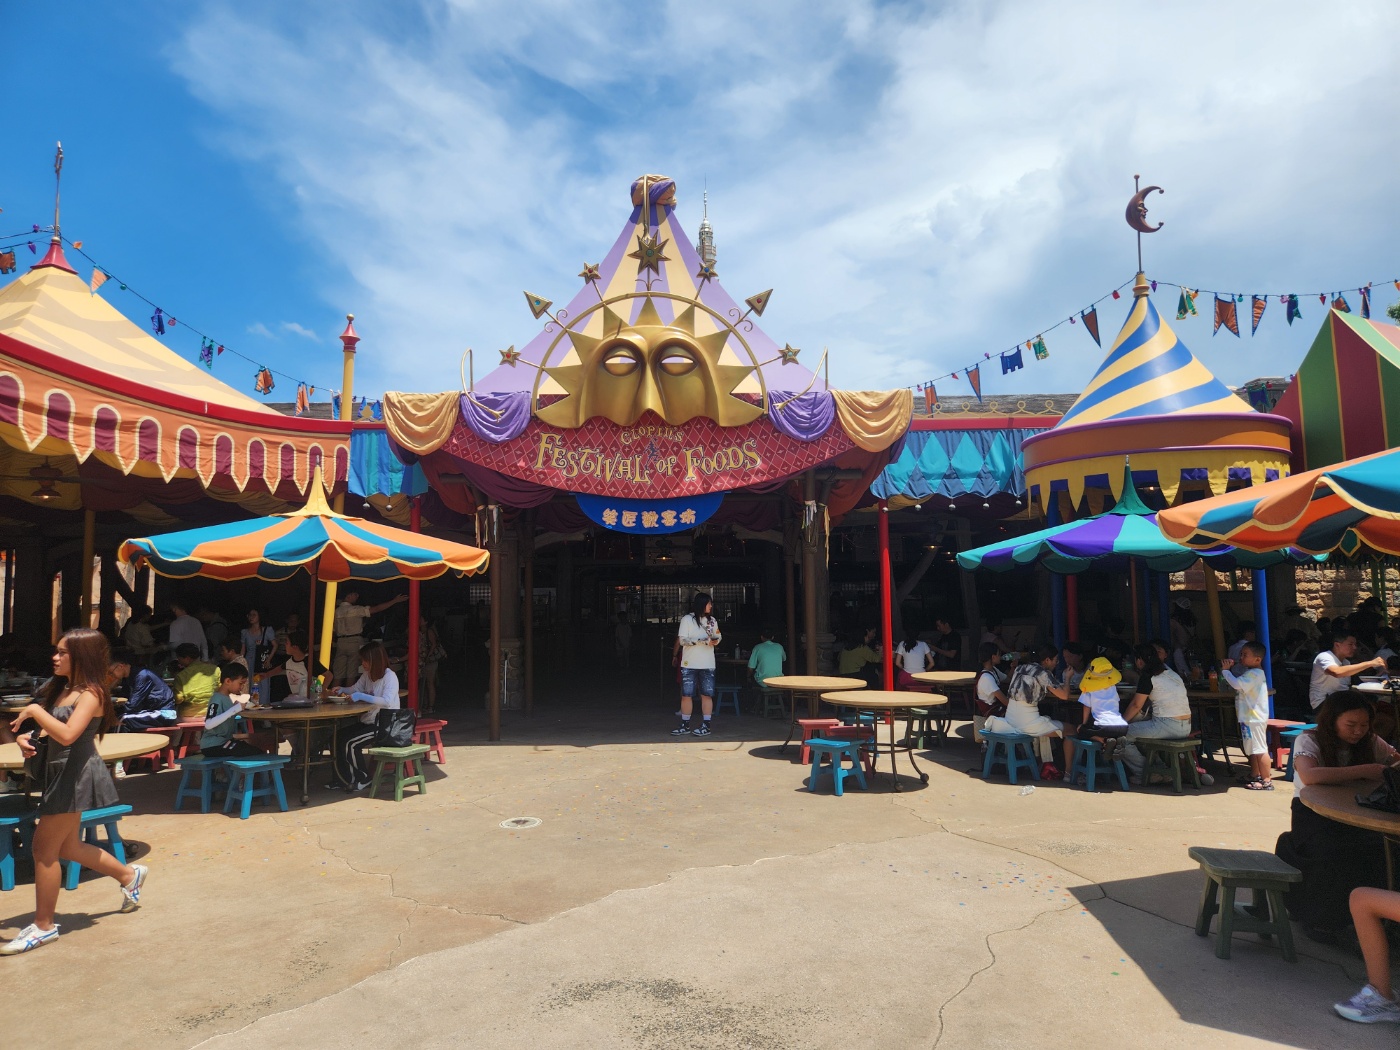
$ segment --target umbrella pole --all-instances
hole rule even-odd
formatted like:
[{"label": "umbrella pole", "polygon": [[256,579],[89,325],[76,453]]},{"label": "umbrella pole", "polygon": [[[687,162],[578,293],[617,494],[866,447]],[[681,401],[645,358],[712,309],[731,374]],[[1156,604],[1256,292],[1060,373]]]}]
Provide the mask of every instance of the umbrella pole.
[{"label": "umbrella pole", "polygon": [[887,501],[882,499],[879,503],[878,516],[881,627],[882,637],[885,641],[882,651],[882,681],[884,690],[894,690],[893,647],[890,640],[892,631],[891,568],[889,526]]},{"label": "umbrella pole", "polygon": [[1132,633],[1134,646],[1141,645],[1140,605],[1138,595],[1138,577],[1136,559],[1130,558],[1128,567],[1130,594],[1130,603],[1132,611]]},{"label": "umbrella pole", "polygon": [[[417,714],[420,709],[419,695],[420,691],[420,644],[421,618],[420,581],[411,578],[408,583],[408,645],[406,662],[408,699],[409,708]],[[421,518],[420,497],[413,497],[410,501],[410,530],[414,533],[421,533]]]},{"label": "umbrella pole", "polygon": [[1078,600],[1078,579],[1076,575],[1069,575],[1064,578],[1066,609],[1067,613],[1066,622],[1067,636],[1069,641],[1077,643],[1080,639],[1080,632]]},{"label": "umbrella pole", "polygon": [[1267,575],[1265,569],[1255,569],[1251,571],[1253,589],[1254,615],[1256,626],[1256,637],[1265,649],[1265,657],[1263,665],[1270,693],[1269,707],[1270,717],[1274,716],[1272,652],[1270,634]]},{"label": "umbrella pole", "polygon": [[309,602],[307,626],[308,656],[307,672],[308,676],[308,697],[311,693],[310,681],[317,676],[316,667],[317,641],[315,631],[315,621],[317,586],[317,574],[313,563],[307,566],[310,584],[309,591]]},{"label": "umbrella pole", "polygon": [[1205,582],[1215,658],[1217,663],[1225,657],[1227,649],[1225,643],[1219,596],[1219,587],[1215,570],[1208,564],[1203,564],[1205,575]]}]

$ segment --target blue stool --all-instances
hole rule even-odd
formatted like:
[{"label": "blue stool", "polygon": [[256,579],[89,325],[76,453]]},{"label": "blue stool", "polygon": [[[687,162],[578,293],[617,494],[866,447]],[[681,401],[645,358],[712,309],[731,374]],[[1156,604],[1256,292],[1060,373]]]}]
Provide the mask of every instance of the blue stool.
[{"label": "blue stool", "polygon": [[841,716],[841,721],[843,725],[852,726],[862,726],[869,727],[875,725],[877,721],[877,716],[872,712],[859,712]]},{"label": "blue stool", "polygon": [[715,701],[715,714],[723,713],[726,700],[730,703],[733,713],[737,716],[741,714],[739,705],[740,691],[741,686],[734,684],[726,684],[717,687]]},{"label": "blue stool", "polygon": [[[807,782],[809,791],[815,792],[817,777],[822,774],[821,765],[824,756],[830,758],[835,796],[843,796],[843,783],[846,776],[854,776],[862,790],[867,790],[867,783],[860,762],[859,752],[861,740],[833,740],[814,736],[805,742],[811,753],[811,771]],[[850,770],[844,767],[842,758],[849,758],[851,765]]]},{"label": "blue stool", "polygon": [[[290,756],[269,755],[261,758],[239,758],[223,760],[229,771],[230,779],[223,811],[228,814],[237,803],[240,807],[240,819],[249,819],[252,802],[257,798],[275,796],[280,810],[284,812],[289,810],[280,770],[290,761]],[[263,783],[259,784],[259,777],[263,777]]]},{"label": "blue stool", "polygon": [[[180,783],[177,789],[174,810],[178,812],[181,808],[185,798],[198,798],[200,805],[200,812],[205,814],[209,813],[212,803],[215,786],[214,775],[215,770],[224,766],[227,760],[223,758],[211,758],[197,753],[176,760],[182,771]],[[198,786],[190,786],[193,779],[198,779]]]},{"label": "blue stool", "polygon": [[787,711],[783,695],[776,690],[760,688],[760,697],[762,705],[761,713],[763,718],[773,717],[774,711],[779,718],[787,718]]},{"label": "blue stool", "polygon": [[1294,781],[1294,750],[1298,736],[1303,732],[1317,728],[1315,723],[1283,730],[1279,735],[1280,745],[1289,747],[1289,756],[1285,775],[1283,779],[1290,782]]},{"label": "blue stool", "polygon": [[1095,741],[1074,739],[1074,756],[1070,772],[1071,783],[1075,783],[1081,774],[1085,776],[1085,790],[1096,791],[1097,777],[1110,778],[1115,771],[1123,791],[1129,789],[1127,774],[1121,759],[1115,759],[1111,764],[1099,765],[1098,759],[1102,752],[1102,745]]},{"label": "blue stool", "polygon": [[0,816],[0,891],[11,891],[15,884],[15,858],[14,845],[15,833],[18,832],[21,852],[28,848],[32,836],[35,818],[33,810]]},{"label": "blue stool", "polygon": [[[94,846],[100,846],[97,834],[98,828],[104,828],[107,837],[106,848],[122,865],[126,863],[125,847],[117,826],[121,817],[132,812],[131,805],[116,805],[82,812],[80,820],[80,834],[83,841]],[[81,865],[76,861],[62,861],[64,890],[75,890],[79,883]]]},{"label": "blue stool", "polygon": [[[1017,781],[1017,771],[1023,768],[1029,771],[1033,779],[1039,780],[1039,770],[1034,751],[1034,737],[1022,734],[998,733],[982,730],[980,735],[989,743],[982,773],[983,779],[989,779],[994,765],[1001,763],[1005,765],[1010,783],[1015,785]],[[1025,752],[1025,757],[1020,756],[1022,747]]]}]

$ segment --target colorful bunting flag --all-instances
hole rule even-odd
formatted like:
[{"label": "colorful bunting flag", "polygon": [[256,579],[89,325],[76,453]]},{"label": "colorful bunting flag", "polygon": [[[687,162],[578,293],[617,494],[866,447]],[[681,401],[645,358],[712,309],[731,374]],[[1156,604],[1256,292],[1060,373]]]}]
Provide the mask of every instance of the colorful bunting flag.
[{"label": "colorful bunting flag", "polygon": [[1036,360],[1044,360],[1048,358],[1048,349],[1044,340],[1043,335],[1038,335],[1033,342],[1032,347]]},{"label": "colorful bunting flag", "polygon": [[299,383],[297,387],[294,414],[299,417],[309,411],[309,400],[306,383]]},{"label": "colorful bunting flag", "polygon": [[937,396],[934,384],[930,383],[923,388],[924,402],[926,414],[931,415],[934,413],[934,408],[937,402]]},{"label": "colorful bunting flag", "polygon": [[90,292],[95,293],[109,278],[106,273],[98,269],[94,268],[90,282]]},{"label": "colorful bunting flag", "polygon": [[1101,343],[1099,329],[1096,307],[1092,306],[1086,311],[1082,311],[1080,316],[1084,323],[1086,329],[1092,337],[1097,345],[1101,347]]},{"label": "colorful bunting flag", "polygon": [[341,411],[341,396],[339,391],[332,391],[331,398],[332,418],[336,419],[340,419]]},{"label": "colorful bunting flag", "polygon": [[979,402],[979,404],[982,400],[980,374],[980,365],[976,365],[966,370],[966,376]]},{"label": "colorful bunting flag", "polygon": [[1113,300],[1117,300],[1121,298],[1120,292],[1116,289],[1111,292]]},{"label": "colorful bunting flag", "polygon": [[1259,411],[1268,411],[1269,405],[1268,403],[1269,399],[1268,391],[1264,389],[1251,388],[1247,391],[1251,407]]},{"label": "colorful bunting flag", "polygon": [[271,372],[267,367],[263,367],[255,374],[255,391],[265,396],[271,392],[275,387],[275,382]]},{"label": "colorful bunting flag", "polygon": [[1195,316],[1197,312],[1195,305],[1195,300],[1196,294],[1182,287],[1179,299],[1177,311],[1177,320],[1185,319],[1189,315]]},{"label": "colorful bunting flag", "polygon": [[202,342],[199,354],[199,360],[208,370],[212,371],[213,363],[213,355],[212,344],[206,340]]},{"label": "colorful bunting flag", "polygon": [[1253,295],[1251,298],[1252,312],[1251,333],[1252,336],[1257,333],[1257,329],[1267,306],[1267,297],[1260,295]]},{"label": "colorful bunting flag", "polygon": [[1296,294],[1291,294],[1285,297],[1286,309],[1286,317],[1287,323],[1291,326],[1294,321],[1302,318],[1298,297]]},{"label": "colorful bunting flag", "polygon": [[1332,308],[1345,313],[1351,312],[1349,304],[1343,294],[1339,291],[1336,298],[1332,303]]},{"label": "colorful bunting flag", "polygon": [[222,355],[225,351],[225,347],[221,344],[217,348],[217,355]]},{"label": "colorful bunting flag", "polygon": [[1231,332],[1239,338],[1239,330],[1236,304],[1233,298],[1221,299],[1218,295],[1214,297],[1214,320],[1213,335],[1217,333],[1220,327],[1223,325]]},{"label": "colorful bunting flag", "polygon": [[0,275],[16,272],[15,271],[17,267],[15,253],[12,249],[5,251],[0,251]]},{"label": "colorful bunting flag", "polygon": [[37,254],[37,247],[35,242],[31,241],[27,243],[28,250],[30,250],[31,254]]},{"label": "colorful bunting flag", "polygon": [[155,334],[164,335],[166,330],[163,312],[160,308],[155,308],[154,312],[151,318],[151,325]]},{"label": "colorful bunting flag", "polygon": [[1017,347],[1014,352],[1002,353],[1000,356],[1002,374],[1004,375],[1020,369],[1024,367],[1021,347]]},{"label": "colorful bunting flag", "polygon": [[1369,319],[1371,315],[1370,304],[1370,285],[1359,289],[1361,303],[1360,308],[1361,317]]}]

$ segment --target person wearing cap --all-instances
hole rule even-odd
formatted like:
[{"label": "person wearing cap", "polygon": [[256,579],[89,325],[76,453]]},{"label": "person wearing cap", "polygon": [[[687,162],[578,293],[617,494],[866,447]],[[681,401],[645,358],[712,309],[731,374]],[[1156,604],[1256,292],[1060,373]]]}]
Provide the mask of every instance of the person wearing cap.
[{"label": "person wearing cap", "polygon": [[1149,643],[1137,647],[1133,652],[1134,662],[1139,674],[1137,690],[1124,714],[1128,723],[1128,731],[1121,756],[1132,778],[1140,782],[1146,763],[1145,757],[1134,742],[1140,739],[1186,739],[1191,733],[1191,714],[1186,686],[1181,677],[1165,664],[1162,651],[1157,645]]},{"label": "person wearing cap", "polygon": [[1096,657],[1090,664],[1081,681],[1080,703],[1085,709],[1083,722],[1074,735],[1081,740],[1092,740],[1101,744],[1105,764],[1120,757],[1129,727],[1121,713],[1118,693],[1116,687],[1123,677],[1106,657]]}]

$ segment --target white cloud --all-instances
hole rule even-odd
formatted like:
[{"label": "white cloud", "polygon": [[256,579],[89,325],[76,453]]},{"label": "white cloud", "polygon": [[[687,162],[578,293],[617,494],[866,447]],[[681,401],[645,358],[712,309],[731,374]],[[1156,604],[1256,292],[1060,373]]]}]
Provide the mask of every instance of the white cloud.
[{"label": "white cloud", "polygon": [[290,333],[311,341],[317,341],[320,337],[313,331],[296,322],[288,321],[284,321],[279,326],[279,330]]},{"label": "white cloud", "polygon": [[[380,6],[215,5],[200,14],[169,53],[172,64],[216,115],[221,144],[298,207],[306,235],[352,275],[350,285],[324,287],[326,302],[356,312],[365,389],[453,387],[461,349],[523,344],[535,331],[519,289],[566,299],[581,261],[597,259],[624,221],[629,180],[647,170],[676,177],[688,226],[698,223],[700,182],[708,176],[723,281],[738,297],[776,286],[763,326],[781,343],[832,349],[832,382],[851,387],[905,384],[949,371],[1035,335],[1132,276],[1135,244],[1121,217],[1135,171],[1168,189],[1151,207],[1167,228],[1143,240],[1151,275],[1237,291],[1320,291],[1392,275],[1388,174],[1400,158],[1394,135],[1371,132],[1395,83],[1400,8],[1380,2],[1333,9],[1296,1],[1259,5],[1179,4],[1160,11],[1116,5],[1014,2],[996,4],[750,3],[615,5],[545,2],[508,7],[424,0],[413,19],[389,25]],[[1292,370],[1311,341],[1318,305],[1290,331],[1275,303],[1256,339],[1209,335],[1209,296],[1203,318],[1180,323],[1178,333],[1227,382]],[[984,383],[988,390],[1078,390],[1102,356],[1078,325],[1050,334],[1051,360]],[[1100,307],[1106,345],[1123,319],[1123,303]],[[1176,294],[1163,288],[1158,306],[1170,315]]]},{"label": "white cloud", "polygon": [[272,331],[262,322],[256,322],[248,326],[246,330],[248,334],[270,339],[276,338]]}]

